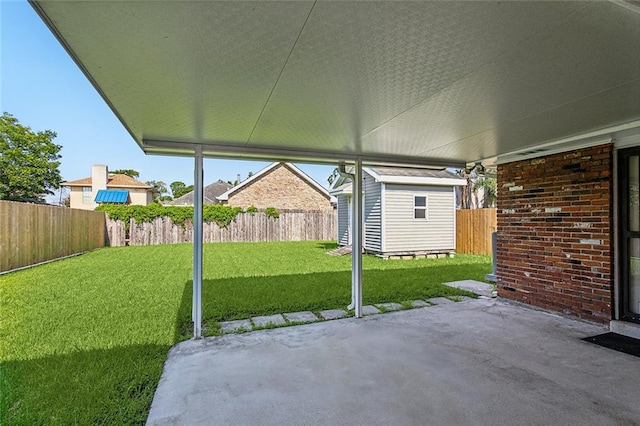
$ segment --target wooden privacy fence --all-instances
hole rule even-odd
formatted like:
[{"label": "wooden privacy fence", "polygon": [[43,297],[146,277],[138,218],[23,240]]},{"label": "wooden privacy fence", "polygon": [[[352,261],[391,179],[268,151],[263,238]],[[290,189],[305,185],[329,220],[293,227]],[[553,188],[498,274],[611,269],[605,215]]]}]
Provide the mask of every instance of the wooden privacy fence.
[{"label": "wooden privacy fence", "polygon": [[105,223],[105,214],[101,212],[79,210],[53,206],[4,201],[0,201],[0,272],[6,271],[47,261],[87,251],[107,245]]},{"label": "wooden privacy fence", "polygon": [[[245,213],[241,214],[224,229],[212,222],[203,224],[203,242],[250,242],[273,241],[334,240],[336,236],[336,214],[334,210],[328,211],[309,211],[285,210],[280,212],[279,218],[270,217],[262,212],[251,214]],[[169,218],[155,218],[152,222],[137,224],[131,219],[128,239],[125,233],[125,225],[120,221],[113,221],[107,218],[107,227],[111,246],[123,246],[128,241],[130,246],[147,245],[189,243],[193,241],[193,225],[187,221],[184,226],[173,224]]]},{"label": "wooden privacy fence", "polygon": [[494,208],[486,208],[482,209],[462,209],[456,211],[456,253],[462,253],[492,255],[492,232],[497,231],[497,210]]}]

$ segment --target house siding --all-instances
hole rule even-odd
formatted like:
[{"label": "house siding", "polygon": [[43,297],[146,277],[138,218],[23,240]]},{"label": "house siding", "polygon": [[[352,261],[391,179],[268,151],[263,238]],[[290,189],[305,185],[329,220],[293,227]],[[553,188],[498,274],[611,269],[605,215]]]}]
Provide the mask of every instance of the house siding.
[{"label": "house siding", "polygon": [[349,205],[349,200],[348,196],[344,195],[338,195],[337,198],[337,218],[338,222],[337,231],[337,237],[338,245],[342,246],[349,245],[349,215],[348,211]]},{"label": "house siding", "polygon": [[[401,252],[447,252],[455,250],[455,219],[454,194],[450,186],[434,186],[397,185],[385,184],[384,236],[385,242],[385,254],[391,254]],[[428,220],[414,219],[414,195],[426,195],[428,199]]]},{"label": "house siding", "polygon": [[498,166],[498,215],[497,274],[499,296],[604,324],[612,318],[612,194],[613,148],[611,144],[594,147],[506,164]]},{"label": "house siding", "polygon": [[364,249],[368,251],[377,252],[382,252],[381,229],[382,218],[381,209],[381,192],[382,184],[378,182],[371,176],[365,172],[363,175],[363,189],[365,194],[364,199]]},{"label": "house siding", "polygon": [[303,210],[333,210],[328,196],[323,194],[283,164],[281,164],[259,178],[249,183],[234,193],[230,194],[225,204],[237,207],[246,208],[252,206],[262,209],[273,207],[280,210],[290,209]]}]

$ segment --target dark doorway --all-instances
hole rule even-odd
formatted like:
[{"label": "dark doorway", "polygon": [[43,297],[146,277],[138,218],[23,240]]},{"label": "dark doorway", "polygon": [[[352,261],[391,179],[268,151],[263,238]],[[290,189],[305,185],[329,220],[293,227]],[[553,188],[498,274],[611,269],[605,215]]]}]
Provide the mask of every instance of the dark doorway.
[{"label": "dark doorway", "polygon": [[618,161],[619,193],[620,207],[619,211],[620,249],[620,261],[621,281],[619,303],[621,315],[621,319],[640,323],[640,147],[636,147],[619,151]]}]

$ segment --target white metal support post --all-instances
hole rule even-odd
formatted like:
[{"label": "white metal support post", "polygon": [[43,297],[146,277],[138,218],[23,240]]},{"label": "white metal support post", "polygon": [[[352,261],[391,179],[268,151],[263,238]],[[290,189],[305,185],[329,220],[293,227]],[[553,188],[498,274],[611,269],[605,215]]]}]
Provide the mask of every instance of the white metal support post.
[{"label": "white metal support post", "polygon": [[363,216],[362,201],[362,164],[360,160],[356,160],[354,166],[354,176],[352,186],[352,206],[353,210],[351,215],[352,219],[351,228],[353,230],[352,239],[352,301],[355,311],[355,316],[360,319],[363,315],[362,310],[362,243],[363,239],[362,220]]},{"label": "white metal support post", "polygon": [[193,288],[192,311],[192,317],[194,332],[194,339],[200,339],[202,336],[202,282],[203,260],[203,161],[202,148],[198,146],[195,151],[194,184],[194,212],[193,235],[193,248],[194,252],[193,269]]}]

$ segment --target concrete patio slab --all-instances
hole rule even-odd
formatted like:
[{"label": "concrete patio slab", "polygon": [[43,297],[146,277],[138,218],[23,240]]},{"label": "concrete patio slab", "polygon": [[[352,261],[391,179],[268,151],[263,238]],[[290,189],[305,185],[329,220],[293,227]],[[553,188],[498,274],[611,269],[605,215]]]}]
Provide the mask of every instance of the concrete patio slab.
[{"label": "concrete patio slab", "polygon": [[414,308],[418,308],[431,306],[431,304],[423,300],[415,300],[411,302],[411,304]]},{"label": "concrete patio slab", "polygon": [[386,303],[376,304],[375,306],[378,308],[384,308],[385,311],[395,311],[402,310],[403,306],[402,305],[398,303],[390,302],[391,303]]},{"label": "concrete patio slab", "polygon": [[302,311],[304,312],[286,313],[284,315],[289,322],[304,323],[319,321],[319,319],[316,315],[311,312],[307,311]]},{"label": "concrete patio slab", "polygon": [[320,316],[326,320],[331,320],[343,318],[344,318],[350,315],[347,311],[340,309],[335,309],[331,310],[326,310],[320,311]]},{"label": "concrete patio slab", "polygon": [[490,284],[485,283],[473,280],[464,280],[460,281],[442,283],[447,286],[464,290],[469,291],[477,295],[482,296],[492,297],[494,294],[494,286]]},{"label": "concrete patio slab", "polygon": [[434,297],[436,298],[432,298],[428,299],[428,302],[433,305],[447,305],[455,303],[454,301],[445,297]]},{"label": "concrete patio slab", "polygon": [[229,321],[220,323],[221,329],[224,333],[228,333],[233,332],[244,330],[245,331],[251,331],[253,327],[249,319],[245,319],[243,320]]},{"label": "concrete patio slab", "polygon": [[284,424],[331,425],[369,424],[374,425],[537,425],[560,424],[601,425],[640,424],[637,389],[640,378],[638,358],[585,342],[581,338],[607,332],[605,328],[493,299],[454,303],[435,309],[415,309],[357,319],[353,318],[182,342],[170,351],[148,418],[148,425],[190,424],[280,425]]},{"label": "concrete patio slab", "polygon": [[277,315],[264,316],[252,317],[251,319],[255,327],[265,327],[269,325],[283,325],[287,323],[281,314],[275,314]]},{"label": "concrete patio slab", "polygon": [[378,308],[372,305],[366,305],[362,307],[362,311],[363,315],[371,315],[380,314],[381,312]]}]

